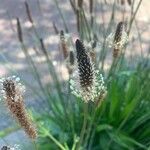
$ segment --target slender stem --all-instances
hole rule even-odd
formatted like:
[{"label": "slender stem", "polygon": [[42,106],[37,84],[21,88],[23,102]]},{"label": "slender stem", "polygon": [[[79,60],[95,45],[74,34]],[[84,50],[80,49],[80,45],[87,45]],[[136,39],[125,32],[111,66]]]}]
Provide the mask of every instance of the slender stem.
[{"label": "slender stem", "polygon": [[40,127],[43,131],[44,133],[45,131],[45,135],[47,135],[61,150],[66,150],[66,148],[53,136],[47,129],[40,125]]},{"label": "slender stem", "polygon": [[77,147],[78,140],[75,134],[74,138],[74,142],[72,147],[71,150],[76,150],[76,145]]},{"label": "slender stem", "polygon": [[91,20],[90,19],[91,23],[91,27],[93,27],[94,16],[93,15],[93,0],[91,0],[89,1],[89,5],[90,9],[89,7],[90,10]]},{"label": "slender stem", "polygon": [[85,145],[84,143],[85,147],[86,147],[88,143],[91,133],[91,132],[93,125],[96,115],[96,110],[94,110],[94,113],[93,111],[91,118],[92,116],[92,118],[89,125],[87,130],[87,134],[85,138]]},{"label": "slender stem", "polygon": [[141,55],[143,61],[144,55],[143,57],[143,53],[142,40],[140,31],[136,20],[135,21],[135,26],[138,34],[139,44],[141,51]]},{"label": "slender stem", "polygon": [[77,146],[77,150],[81,147],[79,146],[82,146],[83,139],[86,131],[87,121],[88,109],[88,105],[86,102],[84,105],[84,117],[83,124],[80,134],[80,138],[79,142]]},{"label": "slender stem", "polygon": [[35,77],[36,78],[39,85],[41,89],[44,94],[48,95],[48,93],[46,93],[46,92],[41,81],[40,76],[34,63],[32,59],[29,54],[28,55],[27,49],[24,43],[23,42],[21,43],[20,41],[21,47],[27,59],[28,63],[32,66],[31,70],[33,73]]},{"label": "slender stem", "polygon": [[65,30],[68,34],[68,31],[69,33],[67,25],[65,21],[65,19],[60,8],[57,0],[54,0],[55,3],[59,13],[63,22],[64,28],[65,26]]},{"label": "slender stem", "polygon": [[76,10],[75,1],[69,0],[70,2],[70,4],[75,14],[76,14]]},{"label": "slender stem", "polygon": [[114,58],[111,66],[107,77],[107,81],[109,81],[110,77],[114,75],[115,73],[116,68],[117,64],[118,63],[120,59],[118,58]]},{"label": "slender stem", "polygon": [[10,14],[7,9],[6,13],[8,17],[8,19],[10,23],[10,27],[13,32],[14,34],[15,32],[15,31],[11,18]]},{"label": "slender stem", "polygon": [[[70,119],[71,128],[72,130],[72,134],[75,135],[75,129],[74,124],[75,126],[75,119],[74,121],[75,116],[74,112],[75,114],[75,110],[73,101],[68,101],[68,105],[67,105],[70,113],[71,111],[71,113],[72,114],[68,115]],[[68,90],[67,99],[70,99],[70,95],[71,91],[70,86],[70,81],[68,85]],[[69,76],[69,82],[70,80],[70,74]]]},{"label": "slender stem", "polygon": [[87,150],[91,150],[91,147],[93,143],[96,130],[96,128],[98,124],[99,123],[101,118],[102,118],[102,116],[105,111],[105,107],[102,107],[102,111],[100,111],[100,108],[102,104],[100,106],[99,104],[99,108],[98,106],[94,114],[93,123],[94,121],[93,125],[93,129],[89,137],[89,142],[88,140],[89,143],[87,149]]},{"label": "slender stem", "polygon": [[37,144],[36,144],[35,140],[32,140],[34,147],[35,150],[38,150]]},{"label": "slender stem", "polygon": [[135,12],[134,12],[132,17],[130,21],[128,32],[128,36],[130,33],[130,31],[134,20],[137,13],[142,2],[142,0],[140,0],[136,8]]},{"label": "slender stem", "polygon": [[91,134],[91,138],[90,139],[92,140],[89,141],[88,150],[90,150],[93,143],[94,138],[96,130],[95,131],[95,127]]},{"label": "slender stem", "polygon": [[49,133],[48,132],[48,136],[58,147],[62,150],[66,150],[66,148],[56,139]]},{"label": "slender stem", "polygon": [[[105,60],[107,52],[106,46],[106,42],[107,34],[110,32],[112,24],[114,20],[114,17],[116,12],[115,7],[116,9],[116,0],[114,0],[112,8],[111,18],[110,18],[108,26],[106,30],[107,31],[103,30],[105,31],[104,36],[104,41],[102,47],[101,54],[98,59],[98,64],[101,60],[101,70],[105,69],[104,68]],[[105,19],[103,18],[102,18],[103,20]],[[103,24],[105,25],[104,22]]]}]

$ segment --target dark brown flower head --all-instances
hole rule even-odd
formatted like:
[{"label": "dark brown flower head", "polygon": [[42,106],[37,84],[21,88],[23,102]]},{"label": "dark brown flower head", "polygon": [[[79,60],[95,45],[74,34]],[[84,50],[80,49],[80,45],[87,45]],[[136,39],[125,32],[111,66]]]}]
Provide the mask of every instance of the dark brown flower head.
[{"label": "dark brown flower head", "polygon": [[117,43],[121,41],[122,34],[124,26],[124,23],[123,22],[119,22],[117,26],[114,38],[114,42]]},{"label": "dark brown flower head", "polygon": [[76,55],[77,59],[74,71],[72,75],[72,77],[70,81],[70,87],[72,91],[72,93],[78,97],[82,98],[84,102],[95,101],[97,97],[99,97],[105,90],[106,92],[106,87],[104,86],[104,82],[102,74],[100,74],[98,70],[95,69],[94,64],[91,59],[89,54],[81,41],[77,39],[76,42]]},{"label": "dark brown flower head", "polygon": [[59,31],[54,21],[53,24],[53,28],[56,34],[59,34]]},{"label": "dark brown flower head", "polygon": [[25,88],[20,82],[19,84],[20,78],[13,76],[14,77],[9,77],[5,79],[5,78],[0,80],[1,85],[1,89],[4,97],[7,98],[12,99],[10,100],[14,102],[18,101],[23,94],[25,90]]},{"label": "dark brown flower head", "polygon": [[62,29],[60,32],[60,35],[63,39],[64,35],[64,31]]},{"label": "dark brown flower head", "polygon": [[120,55],[121,52],[128,40],[128,36],[126,32],[126,24],[123,22],[119,22],[117,25],[117,27],[115,33],[112,33],[107,37],[106,42],[107,42],[109,47],[113,48],[113,57],[116,58]]},{"label": "dark brown flower head", "polygon": [[78,67],[79,75],[80,79],[80,83],[82,87],[90,87],[92,83],[93,79],[93,74],[92,65],[90,61],[90,59],[87,53],[83,44],[80,40],[77,39],[76,42],[77,57]]},{"label": "dark brown flower head", "polygon": [[16,18],[17,24],[17,30],[18,38],[21,43],[23,42],[23,37],[22,30],[19,18]]},{"label": "dark brown flower head", "polygon": [[11,146],[12,147],[8,146],[4,146],[0,149],[3,150],[21,150],[19,145],[15,144],[13,147]]},{"label": "dark brown flower head", "polygon": [[41,49],[45,56],[48,58],[48,53],[44,43],[44,41],[41,37],[40,40]]},{"label": "dark brown flower head", "polygon": [[30,22],[33,24],[33,21],[30,9],[27,1],[24,2],[25,5],[26,13]]},{"label": "dark brown flower head", "polygon": [[123,22],[119,22],[117,26],[116,31],[114,37],[114,44],[113,57],[115,58],[119,56],[121,48],[123,47],[126,42],[127,36],[126,32],[124,31],[126,31],[125,27],[125,23]]},{"label": "dark brown flower head", "polygon": [[11,80],[6,79],[3,83],[3,90],[6,91],[6,96],[12,99],[13,102],[15,98],[16,89],[15,91],[15,85],[13,81]]},{"label": "dark brown flower head", "polygon": [[4,146],[0,149],[3,150],[10,150],[10,147],[6,146]]}]

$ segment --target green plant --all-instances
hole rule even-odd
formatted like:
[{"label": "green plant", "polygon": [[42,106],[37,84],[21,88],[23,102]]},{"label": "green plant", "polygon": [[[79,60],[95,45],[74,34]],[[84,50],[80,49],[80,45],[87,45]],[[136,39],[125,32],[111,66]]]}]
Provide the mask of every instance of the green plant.
[{"label": "green plant", "polygon": [[[25,4],[28,17],[36,39],[37,49],[41,50],[39,56],[45,56],[45,65],[47,65],[49,76],[53,81],[45,86],[42,82],[40,71],[37,64],[29,54],[28,50],[23,37],[21,25],[19,18],[17,18],[18,38],[23,51],[29,64],[30,69],[35,78],[40,88],[40,93],[37,89],[33,89],[33,91],[43,102],[43,109],[40,113],[33,111],[32,116],[36,122],[39,135],[37,142],[38,149],[47,150],[51,149],[74,150],[86,149],[87,150],[135,150],[147,150],[150,146],[150,109],[150,95],[149,90],[150,86],[149,82],[150,78],[149,64],[149,60],[141,57],[136,66],[132,66],[127,63],[129,58],[125,58],[126,51],[128,50],[127,43],[125,42],[120,46],[118,46],[122,40],[122,28],[126,28],[121,26],[121,32],[116,32],[114,27],[115,23],[115,16],[117,12],[117,4],[116,0],[112,5],[112,10],[110,19],[108,25],[104,23],[100,26],[96,23],[97,16],[93,16],[95,1],[91,0],[89,1],[90,19],[87,19],[87,12],[84,8],[84,4],[83,0],[74,1],[70,0],[70,2],[77,20],[77,28],[80,38],[84,43],[86,53],[92,57],[92,63],[95,63],[96,68],[105,76],[105,85],[107,88],[107,94],[99,94],[93,101],[87,100],[82,96],[78,97],[71,95],[70,82],[72,78],[72,73],[74,69],[79,70],[73,66],[78,63],[78,67],[82,67],[79,63],[86,58],[86,64],[88,64],[85,68],[90,65],[87,57],[82,50],[82,46],[79,48],[84,56],[80,61],[76,51],[72,37],[68,37],[69,32],[65,18],[59,6],[59,2],[55,0],[55,2],[63,22],[64,26],[64,31],[61,31],[61,38],[60,38],[62,49],[65,48],[65,52],[69,52],[63,56],[67,64],[69,75],[68,79],[62,81],[63,77],[54,66],[50,54],[45,45],[44,40],[38,33],[27,2]],[[137,12],[142,0],[139,1],[137,6],[134,10],[135,4],[135,0],[131,3],[131,13],[126,31],[128,37],[130,36],[131,28]],[[113,54],[108,46],[109,42],[112,42],[111,49],[120,52],[112,58],[112,62],[108,70],[104,69],[107,62],[107,55]],[[119,38],[115,41],[115,35],[112,35],[108,42],[108,36],[111,32],[116,33]],[[70,50],[73,54],[72,59],[75,59],[70,68]],[[54,27],[57,34],[59,31],[54,22]],[[101,10],[103,11],[104,4],[100,2]],[[124,25],[124,20],[122,20],[121,25]],[[101,15],[103,19],[104,15],[102,11]],[[88,85],[91,78],[88,78]],[[92,70],[89,74],[92,76]],[[89,93],[90,95],[92,90],[90,89]],[[100,42],[102,46],[98,46]]]}]

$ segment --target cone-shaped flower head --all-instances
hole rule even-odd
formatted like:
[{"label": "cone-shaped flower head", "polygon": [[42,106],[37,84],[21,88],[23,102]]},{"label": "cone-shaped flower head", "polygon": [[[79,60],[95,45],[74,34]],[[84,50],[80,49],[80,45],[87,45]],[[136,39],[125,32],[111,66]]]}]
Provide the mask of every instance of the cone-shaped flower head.
[{"label": "cone-shaped flower head", "polygon": [[11,99],[11,101],[16,102],[20,100],[22,100],[22,96],[25,91],[25,86],[24,86],[19,82],[20,80],[20,78],[13,76],[12,77],[4,78],[3,77],[0,81],[1,85],[1,92],[3,95],[4,99],[8,99],[7,98]]},{"label": "cone-shaped flower head", "polygon": [[70,81],[72,92],[74,94],[79,97],[80,97],[86,102],[90,101],[94,101],[102,92],[106,91],[106,88],[104,87],[104,83],[102,75],[96,70],[95,69],[94,65],[91,60],[91,59],[88,54],[83,44],[80,40],[77,39],[76,42],[77,63],[76,68],[74,72],[71,80]]},{"label": "cone-shaped flower head", "polygon": [[114,37],[114,45],[115,43],[117,47],[117,44],[119,46],[123,46],[124,43],[125,45],[125,43],[127,39],[126,40],[127,36],[125,30],[125,26],[124,22],[119,22],[117,26],[116,31]]},{"label": "cone-shaped flower head", "polygon": [[32,124],[32,122],[27,114],[23,100],[23,94],[25,90],[25,87],[18,81],[20,80],[17,76],[17,79],[14,75],[13,77],[4,78],[0,80],[1,88],[1,92],[3,95],[3,97],[7,106],[11,113],[15,118],[21,126],[25,131],[28,136],[33,139],[35,139],[37,135],[35,127]]},{"label": "cone-shaped flower head", "polygon": [[77,57],[78,69],[80,81],[80,83],[83,88],[87,88],[88,91],[88,86],[89,88],[92,84],[93,80],[93,74],[92,65],[90,61],[90,59],[87,54],[85,49],[81,41],[77,40],[76,43]]},{"label": "cone-shaped flower head", "polygon": [[19,145],[15,144],[13,147],[8,146],[4,146],[0,149],[3,150],[21,150]]},{"label": "cone-shaped flower head", "polygon": [[124,22],[119,22],[116,28],[116,29],[115,33],[112,33],[107,37],[106,42],[108,43],[109,47],[112,47],[113,49],[113,56],[116,57],[118,56],[121,50],[125,45],[128,41],[128,36],[126,32],[126,27]]}]

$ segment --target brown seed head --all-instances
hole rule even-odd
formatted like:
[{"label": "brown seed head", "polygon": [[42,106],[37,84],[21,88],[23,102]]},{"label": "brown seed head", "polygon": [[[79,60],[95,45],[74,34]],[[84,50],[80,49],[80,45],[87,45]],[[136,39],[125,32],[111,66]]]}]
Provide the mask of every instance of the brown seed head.
[{"label": "brown seed head", "polygon": [[15,19],[17,20],[17,28],[18,38],[21,43],[23,42],[23,39],[22,30],[19,18]]},{"label": "brown seed head", "polygon": [[64,32],[62,29],[60,32],[60,43],[61,41],[60,45],[61,43],[61,47],[63,54],[65,60],[68,56],[68,50],[69,52],[67,44],[65,37]]},{"label": "brown seed head", "polygon": [[92,85],[93,77],[93,72],[92,67],[89,56],[88,56],[84,46],[82,42],[81,41],[77,39],[76,41],[76,45],[77,55],[78,68],[80,79],[80,83],[83,88],[90,87]]},{"label": "brown seed head", "polygon": [[119,22],[117,26],[114,38],[114,42],[117,43],[121,41],[122,32],[123,32],[124,23],[123,22]]},{"label": "brown seed head", "polygon": [[119,22],[117,26],[116,31],[114,37],[114,44],[113,57],[115,58],[119,56],[120,52],[120,51],[122,47],[122,46],[126,43],[122,42],[126,37],[124,37],[125,31],[125,23],[123,22]]},{"label": "brown seed head", "polygon": [[28,4],[25,0],[25,4],[24,2],[26,11],[29,21],[33,24],[33,21],[30,9]]},{"label": "brown seed head", "polygon": [[27,114],[23,100],[23,96],[24,88],[21,84],[22,83],[18,83],[19,79],[18,78],[10,77],[9,78],[3,79],[2,86],[4,93],[4,99],[8,108],[11,113],[15,118],[23,129],[24,129],[26,133],[30,138],[35,139],[37,136],[36,130],[34,126],[33,127],[32,122]]}]

